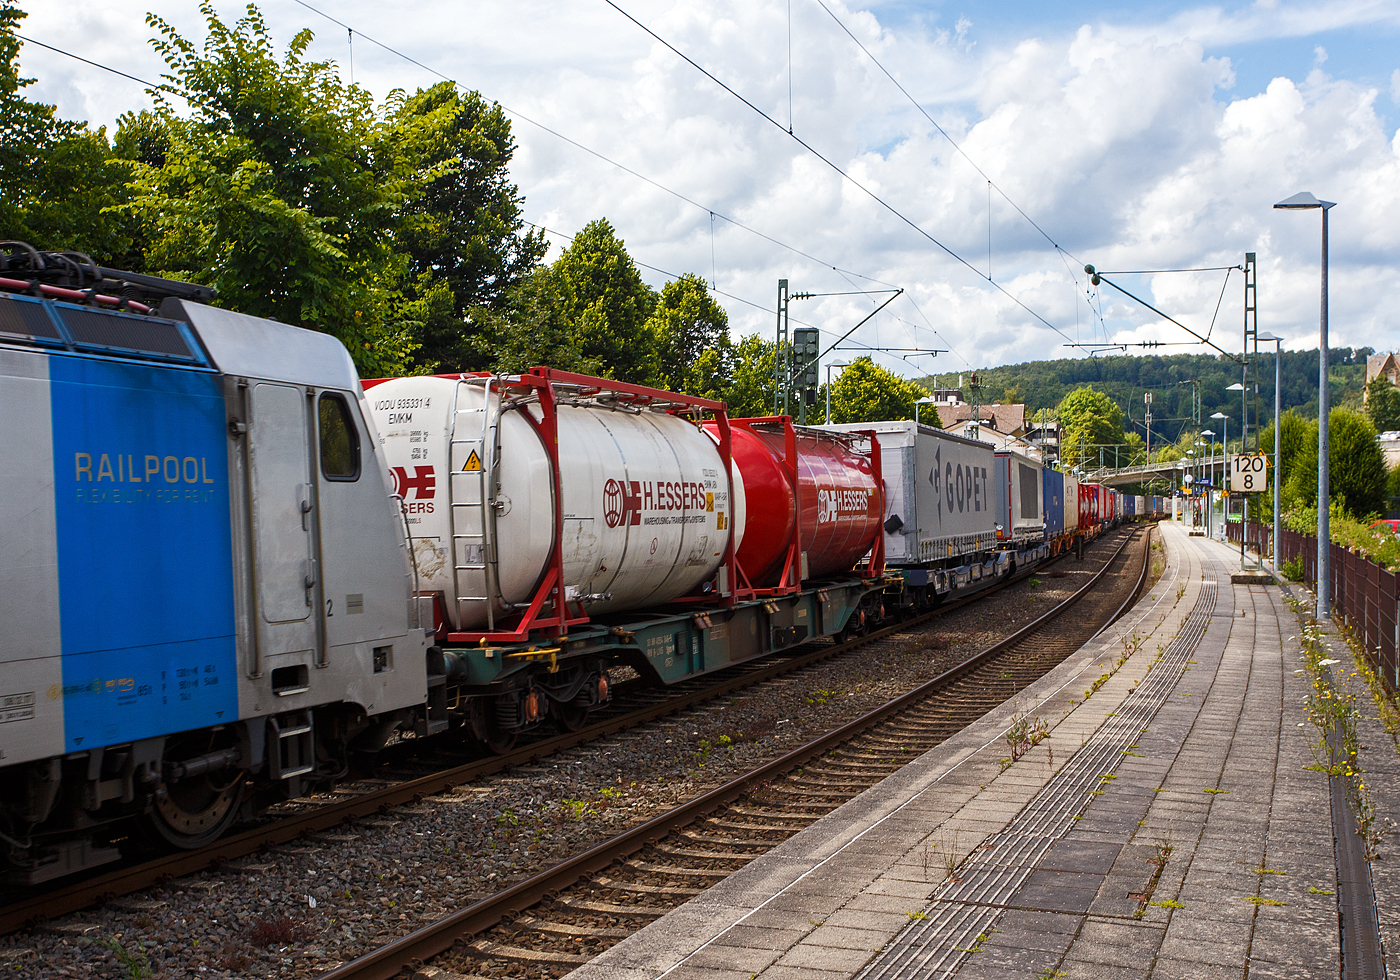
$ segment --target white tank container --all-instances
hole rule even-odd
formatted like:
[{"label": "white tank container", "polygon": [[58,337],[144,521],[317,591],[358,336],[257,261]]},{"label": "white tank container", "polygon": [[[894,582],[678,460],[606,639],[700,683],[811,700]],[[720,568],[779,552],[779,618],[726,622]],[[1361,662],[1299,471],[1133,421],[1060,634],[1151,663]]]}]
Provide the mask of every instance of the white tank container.
[{"label": "white tank container", "polygon": [[[444,591],[450,625],[459,632],[492,629],[530,602],[546,570],[554,541],[556,509],[550,463],[538,424],[542,410],[534,400],[498,411],[498,397],[480,380],[416,377],[388,380],[365,393],[414,538],[420,591]],[[692,422],[661,412],[603,405],[562,403],[558,409],[558,439],[563,521],[564,588],[592,614],[658,605],[692,592],[719,570],[732,521],[737,549],[743,532],[743,490],[737,474],[731,491],[716,444]]]}]

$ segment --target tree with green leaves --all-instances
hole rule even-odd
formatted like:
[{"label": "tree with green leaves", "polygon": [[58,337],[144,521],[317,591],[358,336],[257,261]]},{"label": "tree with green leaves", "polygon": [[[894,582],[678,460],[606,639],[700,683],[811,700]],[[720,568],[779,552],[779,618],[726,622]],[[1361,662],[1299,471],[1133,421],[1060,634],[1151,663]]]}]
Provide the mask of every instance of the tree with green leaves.
[{"label": "tree with green leaves", "polygon": [[[1334,408],[1329,414],[1329,484],[1332,503],[1341,503],[1346,512],[1359,520],[1385,511],[1387,478],[1384,458],[1374,426],[1362,413],[1347,408]],[[1306,430],[1292,459],[1287,462],[1282,490],[1286,510],[1315,507],[1317,503],[1318,453],[1318,427],[1316,422],[1305,421]]]},{"label": "tree with green leaves", "polygon": [[447,81],[409,96],[397,91],[390,96],[386,123],[389,140],[398,146],[411,170],[428,177],[399,211],[398,243],[409,254],[408,300],[421,304],[415,317],[416,362],[424,367],[463,370],[489,366],[489,359],[471,322],[473,309],[501,312],[507,304],[507,293],[533,271],[547,250],[542,231],[527,232],[521,214],[523,199],[506,171],[516,149],[509,122],[502,108],[474,92],[462,92]]},{"label": "tree with green leaves", "polygon": [[730,416],[737,418],[768,416],[772,414],[775,388],[774,378],[776,359],[776,348],[774,342],[763,339],[759,334],[751,334],[741,339],[733,348],[732,369],[727,381],[721,387],[723,400],[727,403]]},{"label": "tree with green leaves", "polygon": [[[712,297],[704,280],[695,274],[687,274],[665,284],[646,328],[655,340],[657,359],[654,384],[667,390],[702,395],[701,388],[714,385],[714,379],[722,376],[732,356],[732,346],[729,339],[727,313]],[[702,364],[702,357],[711,352],[711,356]]]},{"label": "tree with green leaves", "polygon": [[81,251],[95,256],[103,265],[140,269],[137,221],[114,210],[129,199],[130,168],[114,157],[104,129],[90,130],[85,123],[57,119],[55,107],[26,99],[21,92],[35,80],[21,77],[16,63],[21,43],[14,33],[26,14],[8,0],[0,0],[0,237],[24,241],[40,249]]},{"label": "tree with green leaves", "polygon": [[1400,429],[1400,389],[1393,385],[1385,375],[1379,375],[1366,385],[1365,413],[1379,433]]},{"label": "tree with green leaves", "polygon": [[1105,461],[1112,459],[1112,447],[1124,446],[1123,412],[1107,394],[1089,387],[1074,390],[1066,395],[1057,408],[1063,431],[1060,450],[1062,459],[1069,465],[1097,465],[1102,450]]},{"label": "tree with green leaves", "polygon": [[[391,137],[363,88],[343,85],[332,63],[307,60],[312,32],[298,31],[279,60],[264,18],[253,5],[232,27],[225,24],[208,0],[201,4],[209,33],[201,50],[155,14],[147,19],[159,35],[152,43],[167,63],[172,80],[158,90],[158,108],[169,139],[162,166],[139,166],[133,209],[153,219],[150,265],[216,287],[222,304],[248,313],[329,332],[345,343],[363,374],[381,375],[405,371],[416,342],[400,308],[409,259],[396,246],[400,210],[415,196],[415,182],[430,181],[448,171],[446,165],[425,174]],[[176,115],[170,97],[180,97],[191,109],[188,118]]]},{"label": "tree with green leaves", "polygon": [[657,295],[647,286],[626,249],[607,219],[597,219],[586,225],[552,265],[563,319],[569,325],[575,345],[584,358],[598,363],[606,376],[623,381],[646,384],[652,382],[656,370],[655,343],[648,322],[656,305]]},{"label": "tree with green leaves", "polygon": [[915,410],[915,402],[929,394],[922,387],[874,364],[871,356],[862,356],[843,369],[832,385],[832,421],[839,423],[913,419]]}]

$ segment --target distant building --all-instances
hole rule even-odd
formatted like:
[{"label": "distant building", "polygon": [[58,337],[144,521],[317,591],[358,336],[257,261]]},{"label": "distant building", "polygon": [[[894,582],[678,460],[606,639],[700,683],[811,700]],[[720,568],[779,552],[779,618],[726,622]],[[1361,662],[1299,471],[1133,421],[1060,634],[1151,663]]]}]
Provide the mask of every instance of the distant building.
[{"label": "distant building", "polygon": [[1383,452],[1387,469],[1391,469],[1400,464],[1400,431],[1389,431],[1380,433],[1379,440],[1380,446]]},{"label": "distant building", "polygon": [[[979,407],[979,423],[989,427],[1001,436],[1023,436],[1026,432],[1025,404],[1003,405],[995,403]],[[935,403],[943,429],[958,430],[972,419],[972,405],[959,401],[952,403]]]},{"label": "distant building", "polygon": [[1365,381],[1367,385],[1376,377],[1385,376],[1393,386],[1400,386],[1400,360],[1394,351],[1369,355],[1367,360]]}]

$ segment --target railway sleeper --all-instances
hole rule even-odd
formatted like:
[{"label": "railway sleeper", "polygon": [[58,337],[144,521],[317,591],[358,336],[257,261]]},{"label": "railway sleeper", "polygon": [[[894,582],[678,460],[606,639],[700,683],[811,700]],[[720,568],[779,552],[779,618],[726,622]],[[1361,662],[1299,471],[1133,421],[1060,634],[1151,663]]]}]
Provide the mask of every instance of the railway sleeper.
[{"label": "railway sleeper", "polygon": [[[680,885],[656,885],[617,879],[608,876],[600,875],[591,882],[596,888],[646,895],[671,895],[691,897],[701,894],[707,889]],[[671,873],[668,868],[667,873]]]},{"label": "railway sleeper", "polygon": [[537,964],[564,964],[576,966],[586,963],[593,959],[593,955],[568,953],[551,951],[541,951],[520,947],[503,945],[487,939],[478,939],[469,943],[468,947],[475,955],[485,959],[498,960],[508,960],[513,962]]},{"label": "railway sleeper", "polygon": [[517,918],[508,928],[548,934],[568,936],[586,936],[600,938],[623,939],[633,934],[635,930],[617,927],[594,926],[581,923],[564,923],[538,919],[528,915]]}]

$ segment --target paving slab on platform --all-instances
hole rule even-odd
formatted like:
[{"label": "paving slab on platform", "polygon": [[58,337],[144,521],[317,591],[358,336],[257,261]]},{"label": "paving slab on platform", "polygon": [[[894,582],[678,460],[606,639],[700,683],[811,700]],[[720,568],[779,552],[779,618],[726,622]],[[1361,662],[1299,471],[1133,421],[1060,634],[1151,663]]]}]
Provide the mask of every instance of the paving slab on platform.
[{"label": "paving slab on platform", "polygon": [[[1337,977],[1340,951],[1329,785],[1314,763],[1304,705],[1309,687],[1301,668],[1297,621],[1278,586],[1231,582],[1239,552],[1163,523],[1168,565],[1161,579],[1125,618],[1024,692],[785,843],[570,975],[574,980],[849,978],[963,977]],[[1050,736],[1003,772],[1004,732],[1020,711],[1046,719]],[[1400,775],[1390,744],[1381,758],[1394,782]],[[1085,693],[1105,672],[1112,674],[1091,697]]]}]

